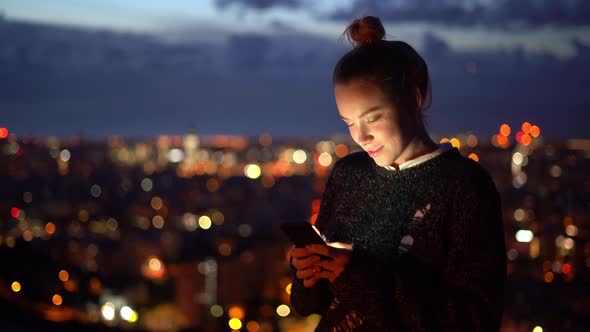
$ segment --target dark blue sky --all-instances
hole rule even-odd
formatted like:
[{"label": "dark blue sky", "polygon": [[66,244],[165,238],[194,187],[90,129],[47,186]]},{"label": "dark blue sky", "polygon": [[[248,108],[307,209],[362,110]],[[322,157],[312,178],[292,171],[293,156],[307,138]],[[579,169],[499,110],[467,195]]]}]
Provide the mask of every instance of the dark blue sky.
[{"label": "dark blue sky", "polygon": [[390,38],[406,40],[416,47],[429,63],[433,84],[433,105],[427,116],[432,133],[444,135],[470,131],[479,135],[492,135],[503,121],[515,126],[526,120],[538,125],[547,137],[590,137],[586,128],[590,98],[585,90],[589,86],[590,58],[590,6],[585,1],[571,1],[566,4],[530,0],[516,1],[399,1],[394,3],[369,1],[322,2],[321,6],[311,1],[229,1],[94,1],[57,0],[52,2],[21,0],[5,1],[0,7],[6,17],[0,28],[0,124],[20,134],[105,136],[115,134],[127,136],[151,136],[163,133],[183,133],[191,127],[204,134],[220,133],[254,135],[267,132],[277,136],[324,136],[347,132],[334,105],[330,76],[334,64],[350,46],[337,41],[349,18],[378,13],[384,20]]}]

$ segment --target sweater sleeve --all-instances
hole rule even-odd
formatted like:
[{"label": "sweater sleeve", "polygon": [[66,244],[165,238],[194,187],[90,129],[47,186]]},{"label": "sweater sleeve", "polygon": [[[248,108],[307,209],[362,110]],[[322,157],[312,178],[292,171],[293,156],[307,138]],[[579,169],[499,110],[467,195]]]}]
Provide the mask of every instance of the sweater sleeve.
[{"label": "sweater sleeve", "polygon": [[[290,269],[293,280],[292,281],[290,299],[291,305],[300,315],[305,316],[315,313],[324,315],[328,309],[333,299],[333,295],[329,287],[329,281],[326,279],[321,279],[312,287],[308,288],[304,286],[303,279],[296,278],[296,268],[290,263]],[[332,209],[338,178],[343,175],[340,169],[340,160],[338,160],[330,171],[321,200],[320,207],[315,225],[322,233],[330,221],[332,213]]]},{"label": "sweater sleeve", "polygon": [[504,234],[499,194],[489,175],[478,173],[457,188],[447,229],[448,253],[442,268],[432,268],[422,262],[410,252],[395,259],[391,265],[373,261],[368,257],[363,257],[363,253],[354,251],[350,261],[343,273],[330,284],[333,294],[351,311],[355,311],[362,317],[376,326],[378,330],[388,331],[401,324],[411,331],[499,331],[503,307],[503,297],[506,263]]}]

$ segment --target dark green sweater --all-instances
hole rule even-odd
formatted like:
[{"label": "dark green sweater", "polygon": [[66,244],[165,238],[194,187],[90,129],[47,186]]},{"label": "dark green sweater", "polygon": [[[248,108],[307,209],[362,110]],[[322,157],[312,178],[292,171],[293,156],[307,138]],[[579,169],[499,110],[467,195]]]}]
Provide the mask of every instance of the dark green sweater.
[{"label": "dark green sweater", "polygon": [[499,331],[503,307],[506,260],[504,235],[499,194],[489,174],[476,162],[462,156],[456,147],[413,167],[396,171],[388,170],[375,164],[365,151],[353,153],[337,161],[327,181],[316,225],[329,242],[339,241],[354,244],[351,259],[344,272],[332,283],[323,278],[311,288],[304,287],[302,280],[295,277],[295,268],[291,265],[293,280],[291,291],[291,304],[298,313],[305,316],[315,312],[323,316],[315,331]]}]

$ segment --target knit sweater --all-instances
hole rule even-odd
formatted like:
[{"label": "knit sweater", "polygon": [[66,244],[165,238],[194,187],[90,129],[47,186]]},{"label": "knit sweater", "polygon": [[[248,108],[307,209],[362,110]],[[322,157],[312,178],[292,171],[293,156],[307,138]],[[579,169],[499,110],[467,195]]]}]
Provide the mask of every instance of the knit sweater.
[{"label": "knit sweater", "polygon": [[476,162],[462,156],[455,147],[435,157],[409,168],[393,171],[381,167],[365,152],[352,153],[336,162],[328,178],[315,224],[329,242],[345,242],[353,245],[350,261],[343,272],[332,282],[321,278],[313,287],[305,288],[302,279],[296,278],[294,265],[290,265],[293,279],[291,291],[291,304],[295,311],[304,316],[314,313],[323,315],[315,331],[359,332],[365,331],[499,331],[503,308],[506,261],[504,234],[499,194],[488,172]]}]

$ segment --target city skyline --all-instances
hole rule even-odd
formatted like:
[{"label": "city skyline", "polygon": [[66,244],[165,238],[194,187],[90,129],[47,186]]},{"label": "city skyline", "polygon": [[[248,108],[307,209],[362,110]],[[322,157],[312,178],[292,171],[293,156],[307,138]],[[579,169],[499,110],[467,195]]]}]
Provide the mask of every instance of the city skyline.
[{"label": "city skyline", "polygon": [[[336,141],[297,141],[277,142],[269,135],[250,142],[237,137],[213,139],[190,134],[180,137],[161,137],[156,140],[128,141],[120,139],[98,142],[53,139],[44,140],[0,138],[0,176],[7,184],[0,188],[0,219],[0,257],[3,261],[0,283],[0,305],[8,310],[2,326],[9,331],[44,330],[51,325],[62,331],[128,330],[160,331],[164,323],[167,331],[184,331],[189,327],[206,331],[246,330],[251,331],[294,331],[315,326],[320,316],[301,317],[289,304],[291,281],[286,253],[291,243],[278,227],[283,220],[318,220],[325,183],[333,165],[353,152],[354,146]],[[580,332],[588,323],[578,312],[588,308],[584,286],[589,276],[590,259],[586,191],[589,141],[548,142],[537,135],[540,129],[527,122],[520,128],[499,127],[500,134],[517,138],[500,146],[478,141],[471,137],[449,140],[463,155],[480,163],[491,175],[501,195],[507,258],[507,282],[503,329],[510,332],[553,330]]]}]

